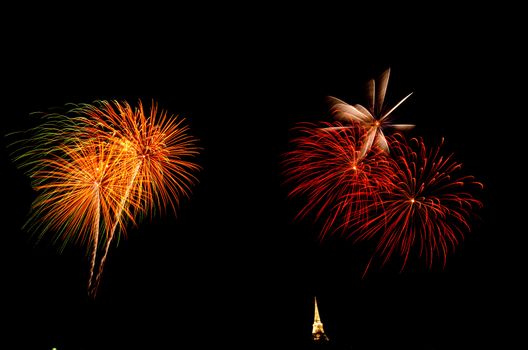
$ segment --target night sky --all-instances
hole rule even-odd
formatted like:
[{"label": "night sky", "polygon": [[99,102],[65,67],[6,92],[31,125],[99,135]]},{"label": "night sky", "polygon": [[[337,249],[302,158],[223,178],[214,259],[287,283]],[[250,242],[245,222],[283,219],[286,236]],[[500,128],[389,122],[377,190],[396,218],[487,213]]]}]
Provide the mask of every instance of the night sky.
[{"label": "night sky", "polygon": [[[505,29],[499,33],[484,20],[468,28],[458,16],[436,24],[449,23],[450,30],[428,33],[428,19],[408,23],[380,38],[371,38],[362,27],[304,25],[282,28],[289,17],[259,19],[250,17],[234,21],[196,17],[196,21],[181,22],[186,16],[176,16],[174,25],[164,16],[149,27],[112,25],[113,16],[101,16],[96,23],[59,16],[50,21],[40,18],[30,34],[4,35],[8,62],[4,65],[2,135],[31,126],[29,113],[66,105],[107,99],[157,101],[162,108],[186,118],[203,151],[197,160],[203,168],[191,199],[183,201],[177,215],[155,216],[128,230],[128,237],[112,247],[96,301],[87,298],[88,259],[84,247],[70,246],[61,254],[48,241],[37,242],[21,229],[34,196],[27,178],[10,160],[2,138],[3,222],[1,251],[3,342],[34,349],[124,349],[140,345],[147,349],[234,347],[300,348],[309,344],[313,319],[313,295],[317,295],[323,324],[330,339],[341,348],[475,349],[490,344],[516,344],[520,336],[512,316],[521,311],[522,237],[519,199],[523,174],[520,170],[516,121],[523,118],[516,107],[520,93],[511,86],[521,69]],[[331,121],[325,97],[331,95],[352,103],[365,103],[364,84],[390,66],[391,72],[386,101],[393,104],[411,92],[415,93],[394,114],[396,122],[417,124],[410,136],[423,136],[427,145],[437,145],[444,136],[447,147],[464,166],[463,171],[486,185],[476,196],[485,204],[472,221],[473,230],[449,257],[444,270],[439,263],[430,270],[417,258],[400,274],[398,260],[360,277],[372,247],[337,239],[317,243],[318,222],[293,220],[303,200],[288,200],[280,163],[297,122]],[[65,34],[72,29],[73,39]]]}]

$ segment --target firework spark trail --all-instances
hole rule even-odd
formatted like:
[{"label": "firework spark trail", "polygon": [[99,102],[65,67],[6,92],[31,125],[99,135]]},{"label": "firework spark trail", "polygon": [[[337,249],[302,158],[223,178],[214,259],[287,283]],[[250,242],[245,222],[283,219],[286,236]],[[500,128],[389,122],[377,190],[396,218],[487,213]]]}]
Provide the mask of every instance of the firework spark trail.
[{"label": "firework spark trail", "polygon": [[459,174],[462,164],[454,160],[452,155],[444,156],[441,152],[442,144],[435,148],[428,149],[420,138],[413,138],[408,142],[400,133],[389,139],[393,154],[391,162],[393,186],[381,193],[382,202],[370,204],[369,210],[376,214],[367,217],[359,217],[357,221],[360,228],[356,238],[360,240],[371,239],[377,237],[379,240],[374,254],[383,256],[382,266],[395,254],[399,253],[403,259],[401,270],[405,268],[411,252],[416,248],[420,257],[425,256],[426,264],[431,268],[435,257],[440,257],[445,267],[447,255],[462,241],[465,232],[471,229],[469,222],[475,208],[483,206],[481,202],[473,197],[472,190],[484,187],[481,183],[475,181],[473,177]]},{"label": "firework spark trail", "polygon": [[[328,99],[331,105],[331,111],[336,120],[361,125],[366,131],[365,139],[361,149],[360,157],[364,157],[374,144],[385,152],[389,152],[389,148],[384,134],[383,129],[390,128],[398,130],[406,130],[411,129],[415,126],[411,124],[393,124],[390,119],[391,113],[413,94],[411,93],[406,96],[390,109],[385,108],[384,103],[387,88],[390,74],[390,69],[386,69],[381,76],[378,85],[380,89],[376,89],[376,81],[372,78],[368,84],[368,108],[358,104],[352,106],[337,98],[330,96]],[[337,128],[346,128],[349,126],[341,126]]]},{"label": "firework spark trail", "polygon": [[[142,163],[143,162],[139,162],[133,172],[124,194],[122,198],[119,206],[115,213],[115,217],[105,245],[103,254],[98,267],[97,274],[94,278],[93,275],[93,266],[92,266],[90,275],[90,279],[88,291],[89,295],[95,298],[100,282],[102,273],[107,257],[111,243],[115,234],[116,229],[119,223],[126,204],[129,199],[130,192],[133,186]],[[94,279],[93,284],[92,279]]]},{"label": "firework spark trail", "polygon": [[323,239],[329,234],[339,231],[348,236],[353,234],[350,218],[368,216],[370,211],[366,210],[370,205],[372,201],[379,201],[379,193],[388,183],[388,178],[390,170],[389,163],[384,152],[376,147],[371,148],[368,157],[362,157],[361,153],[363,136],[363,130],[359,127],[350,127],[342,128],[340,123],[331,123],[312,124],[306,123],[300,125],[297,129],[301,135],[291,141],[295,149],[286,153],[284,162],[286,181],[293,184],[293,188],[289,193],[289,197],[306,196],[308,202],[299,212],[295,219],[303,218],[314,211],[316,220],[320,220],[324,222],[319,238]]},{"label": "firework spark trail", "polygon": [[89,292],[91,290],[92,280],[94,273],[95,266],[97,258],[98,241],[100,232],[100,193],[98,188],[97,194],[94,198],[94,203],[97,207],[96,211],[96,215],[93,222],[93,245],[91,253],[90,262],[89,276],[88,281],[88,285],[87,287]]}]

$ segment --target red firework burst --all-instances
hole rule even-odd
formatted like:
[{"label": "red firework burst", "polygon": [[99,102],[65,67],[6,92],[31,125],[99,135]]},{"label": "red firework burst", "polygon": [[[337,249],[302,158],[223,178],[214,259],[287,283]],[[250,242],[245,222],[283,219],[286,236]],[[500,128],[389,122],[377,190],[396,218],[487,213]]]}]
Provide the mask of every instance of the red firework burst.
[{"label": "red firework burst", "polygon": [[293,188],[289,193],[290,197],[303,196],[307,197],[307,202],[297,215],[296,219],[305,217],[314,211],[316,220],[323,220],[323,226],[319,236],[321,240],[328,234],[338,231],[347,236],[354,234],[351,228],[356,220],[361,219],[368,223],[369,208],[380,199],[379,195],[385,187],[390,184],[390,163],[383,151],[376,147],[372,147],[366,157],[362,157],[362,140],[364,140],[364,129],[357,127],[340,128],[341,124],[322,123],[318,124],[303,123],[296,128],[300,135],[291,141],[294,146],[293,150],[286,153],[284,162],[286,181],[293,184]]},{"label": "red firework burst", "polygon": [[469,220],[475,208],[483,206],[481,202],[473,197],[471,192],[475,187],[482,188],[482,184],[475,181],[473,176],[461,175],[462,164],[453,159],[453,154],[444,157],[441,152],[442,145],[428,149],[421,138],[414,138],[408,141],[402,136],[397,134],[389,139],[392,154],[391,165],[392,185],[384,187],[380,196],[382,201],[373,202],[368,210],[372,215],[350,218],[360,225],[357,240],[379,238],[374,255],[382,255],[384,264],[397,252],[403,259],[401,270],[403,270],[412,251],[417,251],[420,257],[424,256],[428,267],[432,266],[435,257],[439,257],[445,266],[447,256],[459,243],[470,228]]}]

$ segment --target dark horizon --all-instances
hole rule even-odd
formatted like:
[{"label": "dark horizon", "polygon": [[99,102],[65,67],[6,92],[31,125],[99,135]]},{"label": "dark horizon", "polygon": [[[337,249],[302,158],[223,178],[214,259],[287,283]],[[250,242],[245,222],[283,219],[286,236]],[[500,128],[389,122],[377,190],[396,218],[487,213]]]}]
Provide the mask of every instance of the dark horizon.
[{"label": "dark horizon", "polygon": [[[402,348],[423,349],[475,348],[491,344],[517,344],[510,313],[520,305],[520,246],[515,203],[518,180],[512,179],[514,151],[505,151],[498,137],[508,137],[492,119],[497,117],[496,106],[509,106],[508,84],[514,67],[486,58],[487,45],[460,49],[456,56],[446,55],[442,46],[400,55],[394,52],[380,59],[351,58],[353,52],[330,58],[324,46],[312,46],[308,39],[293,48],[282,42],[279,46],[242,48],[231,42],[224,50],[188,49],[173,61],[142,55],[121,65],[119,58],[89,57],[77,61],[65,57],[49,58],[50,48],[40,52],[49,59],[31,58],[11,62],[18,73],[10,79],[2,135],[29,127],[29,113],[63,107],[66,103],[88,103],[98,100],[157,101],[160,107],[187,120],[191,133],[199,138],[203,151],[197,160],[203,168],[191,199],[183,201],[177,217],[170,214],[145,220],[136,228],[129,227],[128,237],[112,247],[96,301],[86,297],[88,262],[84,248],[70,246],[61,254],[47,242],[37,243],[21,229],[33,197],[28,178],[10,161],[3,137],[2,162],[4,189],[3,296],[8,342],[44,349],[126,348],[141,345],[154,348],[181,343],[180,336],[191,338],[192,348],[205,348],[219,344],[238,347],[256,345],[299,348],[309,345],[313,315],[313,296],[317,296],[321,318],[329,338],[339,347],[354,349]],[[288,199],[280,162],[297,122],[331,121],[325,97],[331,95],[352,103],[365,103],[364,84],[390,66],[391,73],[386,100],[393,102],[415,92],[394,114],[397,122],[417,124],[409,135],[424,137],[426,145],[437,145],[444,136],[447,148],[464,166],[464,174],[473,175],[486,186],[475,194],[485,205],[471,222],[473,230],[448,258],[444,269],[438,261],[431,270],[417,258],[400,274],[397,260],[360,278],[372,247],[334,238],[319,244],[316,238],[320,223],[293,220],[301,201]],[[84,51],[71,50],[73,56]]]}]

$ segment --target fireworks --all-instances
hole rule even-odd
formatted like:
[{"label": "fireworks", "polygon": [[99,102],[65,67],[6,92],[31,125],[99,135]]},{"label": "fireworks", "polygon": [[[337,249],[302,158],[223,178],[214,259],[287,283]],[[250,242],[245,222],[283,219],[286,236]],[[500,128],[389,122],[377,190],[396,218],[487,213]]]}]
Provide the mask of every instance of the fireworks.
[{"label": "fireworks", "polygon": [[168,204],[173,210],[177,207],[181,197],[188,197],[192,185],[196,180],[193,173],[199,170],[199,166],[187,161],[186,158],[195,156],[198,152],[195,139],[188,135],[188,127],[183,124],[183,120],[176,121],[169,118],[165,111],[158,111],[157,105],[153,104],[149,115],[145,111],[141,101],[135,110],[128,103],[110,102],[104,101],[96,105],[86,105],[79,108],[79,112],[85,115],[90,125],[87,131],[102,137],[117,139],[128,152],[124,153],[133,170],[134,180],[129,195],[141,200],[141,209],[150,212],[155,209],[163,210]]},{"label": "fireworks", "polygon": [[32,212],[25,226],[41,235],[53,231],[64,245],[71,241],[87,244],[91,253],[90,274],[88,289],[90,295],[95,297],[110,245],[117,232],[125,233],[126,222],[135,222],[138,215],[153,214],[155,208],[163,212],[168,205],[175,211],[181,197],[188,197],[192,186],[197,180],[194,174],[201,168],[188,159],[196,156],[199,150],[195,139],[188,134],[188,127],[163,111],[159,111],[154,102],[148,114],[140,101],[137,108],[132,108],[128,103],[115,101],[109,102],[104,101],[89,105],[76,106],[66,115],[45,115],[45,123],[29,132],[33,135],[25,140],[13,143],[18,147],[15,159],[27,172],[38,195],[32,206]]},{"label": "fireworks", "polygon": [[39,194],[32,207],[33,211],[26,226],[43,235],[47,230],[59,233],[58,240],[62,241],[63,245],[72,240],[83,243],[88,243],[97,238],[99,230],[92,230],[94,224],[98,226],[101,220],[105,223],[104,228],[112,221],[112,210],[119,201],[125,177],[125,172],[116,173],[115,168],[120,155],[115,146],[93,140],[87,140],[82,143],[60,146],[47,158],[41,160],[41,167],[32,174],[33,187]]},{"label": "fireworks", "polygon": [[413,94],[411,93],[406,96],[390,109],[385,108],[384,103],[390,72],[388,68],[381,76],[378,84],[379,88],[376,88],[376,81],[373,79],[368,82],[368,109],[358,104],[353,106],[348,104],[341,100],[334,97],[328,97],[332,106],[331,111],[337,120],[359,125],[365,129],[365,140],[361,149],[360,157],[364,157],[370,149],[374,143],[383,151],[388,152],[389,148],[384,134],[382,129],[391,128],[398,130],[407,130],[413,128],[415,125],[407,124],[395,124],[391,123],[390,118],[391,113]]},{"label": "fireworks", "polygon": [[397,253],[403,258],[402,270],[406,265],[412,251],[424,258],[429,268],[438,256],[445,267],[447,256],[463,238],[465,232],[470,230],[470,219],[476,209],[483,204],[472,196],[472,191],[483,186],[472,177],[461,174],[462,164],[454,160],[453,155],[442,155],[442,147],[427,148],[420,137],[407,141],[402,134],[385,137],[381,129],[387,125],[399,130],[410,129],[413,125],[389,124],[388,117],[409,95],[387,111],[383,106],[389,75],[389,69],[382,75],[378,91],[374,79],[369,84],[369,109],[359,105],[352,106],[334,98],[331,111],[340,122],[315,124],[302,124],[296,129],[301,133],[291,141],[293,149],[285,154],[284,162],[286,182],[293,185],[288,197],[303,196],[307,203],[300,209],[296,219],[303,218],[311,214],[323,222],[318,238],[322,239],[331,234],[339,234],[355,241],[375,240],[375,250],[373,256],[382,256],[382,265]]},{"label": "fireworks", "polygon": [[369,209],[374,214],[365,219],[358,220],[358,239],[370,239],[376,236],[379,238],[375,253],[384,256],[383,264],[387,262],[392,255],[398,254],[403,258],[402,269],[404,268],[412,251],[416,250],[419,256],[425,256],[426,264],[431,267],[435,257],[439,257],[445,267],[447,254],[453,250],[463,238],[465,232],[470,230],[469,220],[475,208],[483,206],[481,202],[473,197],[470,190],[483,187],[481,183],[475,181],[473,176],[460,175],[462,164],[454,160],[453,155],[444,156],[441,152],[442,145],[428,149],[420,138],[414,138],[409,141],[397,133],[389,142],[393,150],[391,162],[392,185],[379,194],[381,201],[373,203]]},{"label": "fireworks", "polygon": [[286,154],[285,162],[287,181],[295,184],[288,196],[306,195],[307,203],[300,211],[297,218],[306,217],[310,212],[315,212],[315,219],[324,221],[320,236],[321,240],[330,232],[334,232],[338,229],[345,234],[351,234],[347,223],[353,223],[352,218],[367,216],[371,201],[380,201],[379,194],[389,183],[390,164],[380,148],[373,147],[368,157],[361,157],[362,141],[364,137],[364,130],[358,127],[351,127],[341,128],[339,123],[334,129],[333,124],[323,123],[319,125],[307,124],[301,125],[298,129],[300,136],[291,141],[296,148]]}]

